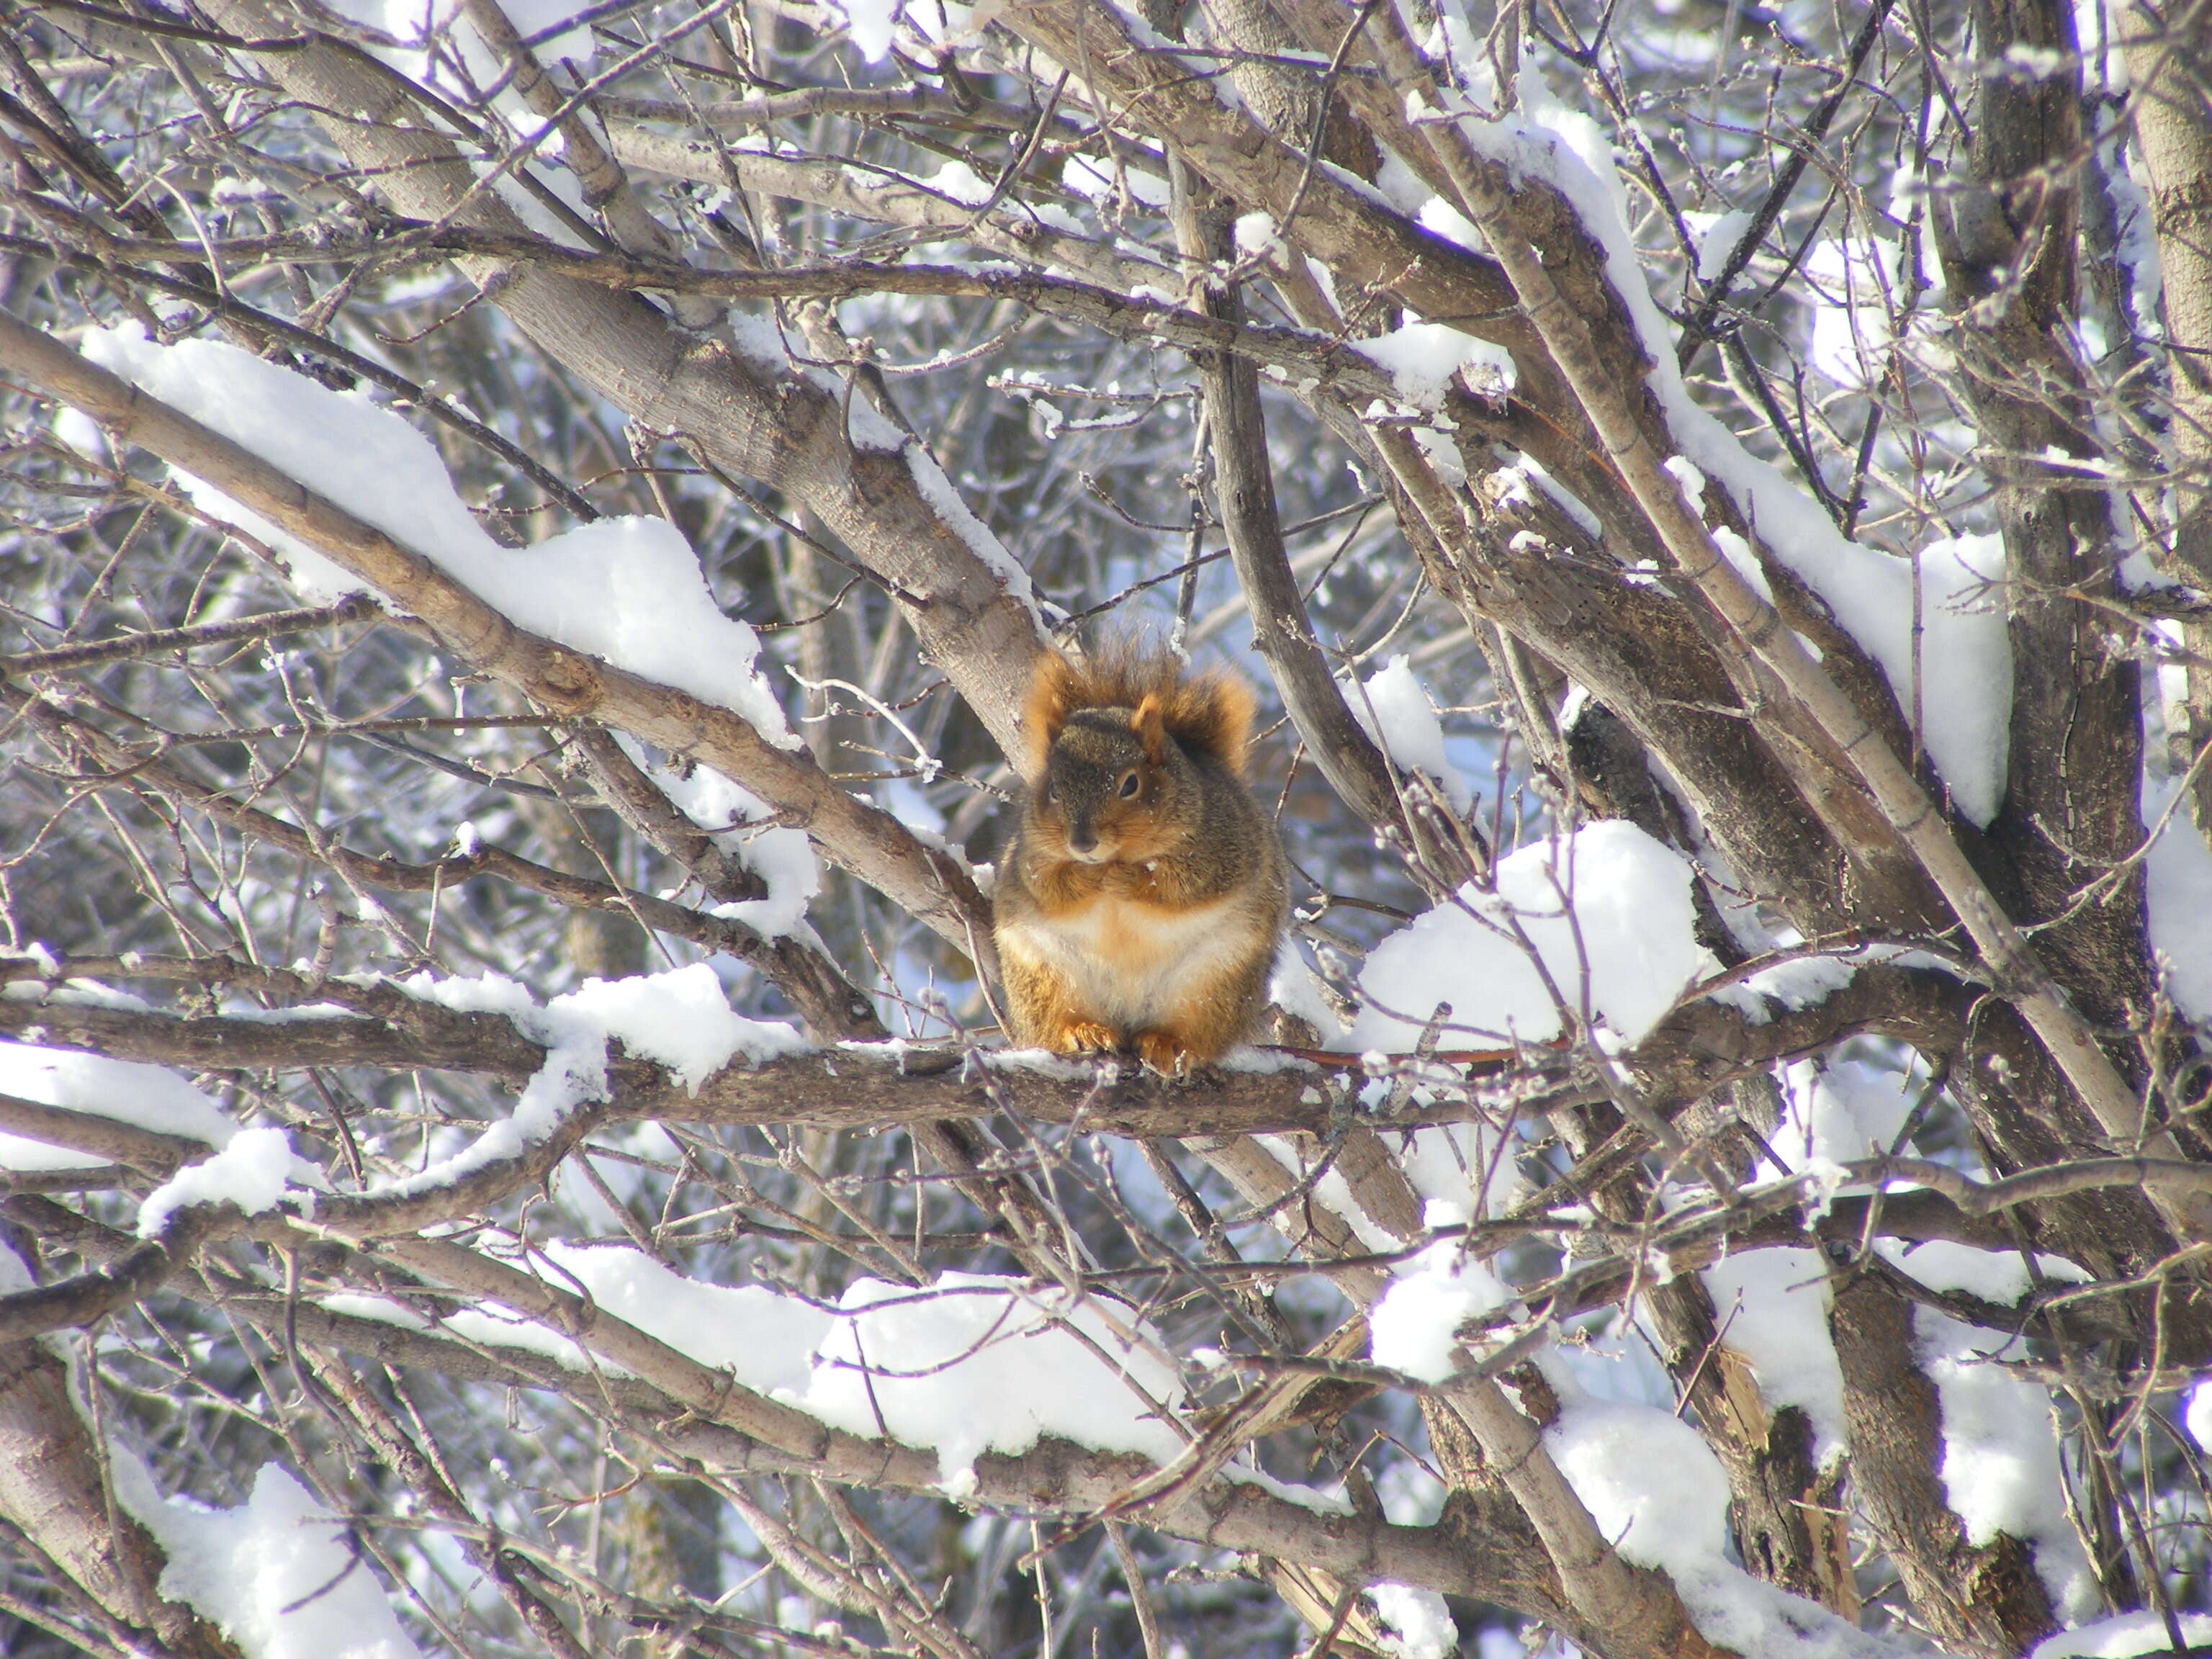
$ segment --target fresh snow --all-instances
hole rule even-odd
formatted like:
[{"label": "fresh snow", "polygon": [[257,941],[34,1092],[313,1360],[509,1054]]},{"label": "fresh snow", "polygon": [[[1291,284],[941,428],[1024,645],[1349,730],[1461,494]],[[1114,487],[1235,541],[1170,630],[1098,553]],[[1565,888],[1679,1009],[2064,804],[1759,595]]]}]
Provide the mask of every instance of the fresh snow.
[{"label": "fresh snow", "polygon": [[1382,1625],[1385,1650],[1395,1659],[1447,1659],[1459,1651],[1459,1632],[1443,1597],[1437,1593],[1389,1582],[1371,1586],[1369,1592]]},{"label": "fresh snow", "polygon": [[1284,248],[1273,216],[1263,211],[1253,211],[1242,215],[1235,221],[1232,229],[1232,246],[1239,255],[1264,261],[1282,253]]},{"label": "fresh snow", "polygon": [[1699,214],[1684,216],[1698,235],[1697,252],[1697,275],[1699,282],[1709,283],[1717,280],[1756,216],[1747,210],[1732,210],[1715,216]]},{"label": "fresh snow", "polygon": [[286,1131],[275,1127],[239,1130],[216,1154],[185,1168],[143,1200],[136,1229],[141,1238],[153,1238],[161,1232],[176,1210],[190,1205],[231,1202],[248,1215],[266,1212],[289,1196],[311,1212],[314,1190],[328,1186],[319,1166],[293,1153]]},{"label": "fresh snow", "polygon": [[250,1659],[418,1659],[419,1650],[401,1628],[374,1569],[349,1539],[348,1520],[320,1506],[297,1478],[274,1462],[261,1467],[246,1502],[235,1509],[210,1510],[183,1498],[163,1499],[141,1462],[118,1446],[112,1459],[116,1493],[122,1506],[152,1534],[168,1559],[156,1587],[164,1598],[185,1602],[230,1637]]},{"label": "fresh snow", "polygon": [[[337,392],[221,341],[193,339],[163,347],[127,326],[88,332],[81,347],[92,360],[242,446],[431,562],[520,627],[738,714],[778,748],[802,746],[755,665],[760,644],[751,628],[717,607],[696,556],[676,527],[662,518],[615,518],[579,526],[525,550],[501,548],[479,526],[458,495],[433,444],[400,416],[356,393]],[[190,495],[204,509],[258,536],[281,552],[307,597],[327,601],[368,585],[199,480],[179,475]]]},{"label": "fresh snow", "polygon": [[1483,1263],[1464,1255],[1463,1241],[1453,1237],[1431,1244],[1396,1270],[1396,1276],[1369,1313],[1370,1357],[1376,1364],[1391,1367],[1428,1383],[1443,1383],[1459,1369],[1457,1331],[1466,1322],[1512,1304],[1515,1294]]},{"label": "fresh snow", "polygon": [[12,1040],[0,1048],[0,1092],[71,1110],[167,1134],[183,1134],[211,1146],[222,1146],[240,1129],[209,1097],[167,1066],[143,1066],[132,1060],[118,1060]]},{"label": "fresh snow", "polygon": [[808,904],[821,890],[820,865],[805,830],[791,826],[755,827],[776,817],[775,810],[717,770],[699,763],[681,769],[662,763],[633,738],[617,733],[617,742],[678,809],[714,839],[716,847],[763,879],[769,890],[764,898],[723,902],[712,910],[717,917],[743,924],[767,939],[787,936],[801,927]]},{"label": "fresh snow", "polygon": [[1116,187],[1117,179],[1126,179],[1129,194],[1142,208],[1165,209],[1170,202],[1171,191],[1167,179],[1158,173],[1124,165],[1118,172],[1111,164],[1079,154],[1069,154],[1063,165],[1062,183],[1069,190],[1095,203],[1110,195]]},{"label": "fresh snow", "polygon": [[2100,1605],[2097,1582],[2068,1514],[2050,1392],[1995,1364],[1990,1357],[2014,1345],[2011,1334],[1984,1331],[1923,1306],[1913,1310],[1922,1367],[1938,1387],[1943,1449],[1938,1472],[1950,1507],[1963,1522],[1968,1544],[1984,1547],[2001,1532],[2030,1543],[2035,1567],[2056,1607],[2070,1621],[2087,1618]]},{"label": "fresh snow", "polygon": [[[1693,400],[1677,367],[1670,327],[1654,301],[1629,232],[1626,196],[1612,158],[1612,138],[1588,117],[1561,106],[1535,75],[1523,75],[1519,108],[1494,120],[1468,116],[1459,125],[1476,149],[1506,167],[1516,183],[1533,179],[1554,186],[1605,253],[1608,276],[1626,307],[1653,364],[1647,379],[1686,457],[1704,476],[1725,488],[1765,547],[1808,585],[1882,671],[1909,720],[1914,704],[1911,564],[1846,538],[1814,499],[1772,465],[1752,454],[1727,427]],[[2001,546],[1994,537],[1969,537],[1933,542],[1921,551],[1923,587],[1920,702],[1925,747],[1963,814],[1986,824],[2002,798],[2012,669],[2003,609],[1988,586],[2002,577]],[[1419,216],[1431,228],[1477,246],[1480,239],[1450,223],[1460,217],[1438,200]]]},{"label": "fresh snow", "polygon": [[[1736,1008],[1753,1024],[1767,1024],[1772,1017],[1770,1001],[1793,1012],[1818,1005],[1853,981],[1857,960],[1870,959],[1874,946],[1864,951],[1813,954],[1781,962],[1710,994],[1713,1000]],[[1769,931],[1760,927],[1753,906],[1715,894],[1723,920],[1740,943],[1757,951],[1790,951],[1803,946],[1803,935],[1786,927]]]},{"label": "fresh snow", "polygon": [[[680,1276],[630,1247],[551,1243],[527,1268],[692,1358],[838,1430],[937,1451],[945,1488],[957,1498],[973,1490],[975,1460],[989,1451],[1018,1455],[1049,1435],[1101,1451],[1138,1453],[1164,1464],[1185,1444],[1169,1420],[1184,1403],[1165,1345],[1129,1307],[1101,1296],[1073,1300],[1060,1289],[1003,1276],[948,1273],[922,1289],[865,1278],[847,1288],[836,1311],[761,1285],[721,1286]],[[331,1311],[547,1355],[572,1370],[620,1370],[549,1326],[489,1304],[432,1322],[394,1300],[349,1292],[319,1298]],[[1251,1468],[1227,1472],[1322,1513],[1349,1513],[1347,1503],[1322,1492],[1273,1480]]]},{"label": "fresh snow", "polygon": [[[179,1073],[165,1067],[13,1041],[0,1045],[0,1091],[29,1101],[109,1119],[150,1131],[198,1139],[219,1149],[238,1133],[237,1127],[209,1097]],[[66,1168],[89,1165],[100,1160],[14,1135],[0,1135],[0,1169]]]},{"label": "fresh snow", "polygon": [[1803,1410],[1813,1429],[1815,1462],[1824,1468],[1845,1451],[1847,1442],[1841,1370],[1827,1322],[1832,1295],[1821,1255],[1815,1250],[1774,1248],[1738,1251],[1702,1271],[1724,1346],[1749,1364],[1762,1400],[1771,1411],[1792,1405]]},{"label": "fresh snow", "polygon": [[1828,599],[1844,626],[1880,663],[1910,723],[1917,716],[1929,757],[1948,786],[1959,810],[1975,824],[1986,827],[2002,802],[2006,781],[2013,664],[2003,596],[2004,562],[2002,538],[1993,534],[1936,539],[1918,550],[1921,577],[1919,708],[1913,708],[1911,563],[1861,550],[1848,562],[1839,550],[1857,548],[1837,537],[1837,562],[1858,567],[1826,586],[1802,569]]},{"label": "fresh snow", "polygon": [[965,161],[947,161],[930,179],[923,182],[926,187],[962,205],[980,208],[991,199],[993,185],[981,178]]},{"label": "fresh snow", "polygon": [[908,467],[920,494],[965,544],[970,552],[1002,582],[1007,592],[1036,615],[1036,601],[1029,574],[988,527],[977,519],[946,477],[937,460],[918,442],[908,439],[902,442]]},{"label": "fresh snow", "polygon": [[573,1290],[580,1284],[597,1305],[704,1365],[730,1370],[742,1386],[763,1394],[806,1389],[813,1354],[835,1324],[835,1316],[811,1303],[758,1285],[721,1286],[679,1275],[633,1247],[552,1243],[543,1252],[556,1266],[550,1281]]},{"label": "fresh snow", "polygon": [[1823,1607],[1758,1579],[1731,1564],[1720,1562],[1675,1578],[1676,1588],[1699,1633],[1721,1648],[1759,1659],[1926,1659],[1930,1650],[1917,1639],[1869,1636]]},{"label": "fresh snow", "polygon": [[[553,1241],[537,1249],[543,1261],[518,1261],[511,1253],[500,1258],[562,1290],[586,1296],[595,1305],[702,1364],[730,1372],[738,1384],[763,1394],[803,1395],[812,1372],[815,1352],[834,1322],[834,1316],[804,1298],[757,1285],[720,1285],[681,1276],[633,1247]],[[489,1301],[432,1320],[402,1302],[369,1294],[339,1291],[318,1299],[330,1311],[421,1331],[437,1331],[489,1347],[540,1353],[572,1370],[623,1374],[623,1368],[602,1356],[590,1355],[572,1338],[548,1324]]]},{"label": "fresh snow", "polygon": [[[2033,1650],[2029,1659],[2136,1659],[2172,1653],[2164,1617],[2154,1609],[2100,1620],[2069,1630],[2046,1639]],[[2212,1613],[2193,1613],[2179,1615],[2183,1638],[2193,1651],[2212,1644]]]},{"label": "fresh snow", "polygon": [[1423,772],[1437,782],[1454,810],[1464,815],[1472,805],[1472,793],[1462,775],[1447,759],[1442,723],[1434,699],[1411,668],[1409,656],[1399,653],[1359,686],[1346,686],[1344,700],[1358,725],[1401,772]]},{"label": "fresh snow", "polygon": [[[1898,1269],[1933,1291],[1961,1292],[2000,1306],[2011,1306],[2025,1299],[2033,1286],[2027,1262],[2019,1250],[1988,1250],[1947,1241],[1933,1240],[1909,1245],[1898,1240],[1880,1240],[1875,1248]],[[2064,1284],[2088,1283],[2092,1276],[2078,1264],[2062,1257],[2039,1252],[2036,1257],[2036,1268],[2045,1279]]]},{"label": "fresh snow", "polygon": [[1559,1420],[1543,1435],[1547,1449],[1601,1531],[1630,1563],[1666,1571],[1701,1635],[1723,1648],[1759,1659],[1898,1659],[1921,1649],[1868,1635],[1819,1605],[1757,1580],[1723,1558],[1729,1488],[1717,1459],[1698,1433],[1665,1409],[1580,1399],[1563,1406]]},{"label": "fresh snow", "polygon": [[1299,952],[1294,939],[1287,936],[1280,946],[1267,990],[1268,1002],[1311,1023],[1325,1047],[1342,1033],[1342,1024],[1335,1007],[1326,994],[1321,979]]},{"label": "fresh snow", "polygon": [[1390,375],[1400,397],[1409,404],[1433,413],[1441,410],[1453,378],[1465,370],[1469,386],[1486,395],[1510,392],[1516,383],[1516,368],[1507,350],[1442,324],[1410,322],[1388,333],[1347,343]]},{"label": "fresh snow", "polygon": [[526,1085],[509,1116],[488,1127],[469,1145],[411,1176],[371,1188],[374,1192],[396,1194],[421,1193],[519,1154],[545,1139],[579,1104],[606,1095],[606,1043],[618,1040],[632,1054],[665,1065],[693,1093],[705,1079],[741,1054],[755,1064],[810,1047],[791,1025],[753,1020],[732,1012],[712,968],[704,963],[664,973],[611,981],[596,979],[540,1006],[523,986],[501,975],[441,978],[424,971],[397,984],[410,996],[461,1012],[499,1013],[513,1021],[526,1037],[548,1048],[545,1061]]},{"label": "fresh snow", "polygon": [[1547,1042],[1561,1032],[1558,1009],[1544,980],[1504,922],[1516,920],[1571,1011],[1586,1004],[1621,1039],[1633,1043],[1649,1032],[1686,988],[1719,965],[1694,938],[1690,867],[1680,856],[1625,820],[1586,824],[1564,842],[1545,842],[1523,848],[1497,864],[1495,896],[1468,887],[1382,941],[1368,957],[1359,979],[1364,1005],[1346,1043],[1353,1050],[1407,1051],[1413,1047],[1439,1000],[1452,1005],[1442,1046],[1448,1049],[1509,1041]]},{"label": "fresh snow", "polygon": [[580,988],[550,1000],[545,1014],[555,1028],[595,1032],[603,1040],[618,1041],[631,1054],[662,1064],[695,1096],[704,1080],[738,1055],[755,1064],[805,1050],[811,1045],[788,1024],[759,1021],[734,1012],[711,965],[702,963],[669,971],[611,981],[587,978]]},{"label": "fresh snow", "polygon": [[1788,1063],[1781,1071],[1783,1120],[1768,1139],[1769,1147],[1789,1171],[1839,1179],[1841,1165],[1887,1154],[1905,1125],[1915,1096],[1912,1079],[1903,1072],[1857,1061],[1817,1062],[1808,1060]]},{"label": "fresh snow", "polygon": [[1104,1451],[1139,1453],[1162,1464],[1177,1455],[1184,1442],[1163,1416],[1182,1404],[1182,1389],[1160,1344],[1127,1307],[1099,1297],[1073,1300],[1063,1291],[1003,1276],[947,1273],[922,1291],[866,1278],[848,1286],[804,1395],[780,1395],[836,1428],[937,1450],[945,1488],[957,1497],[973,1490],[975,1461],[988,1451],[1018,1455],[1048,1434]]},{"label": "fresh snow", "polygon": [[1559,1416],[1542,1437],[1552,1457],[1604,1535],[1629,1563],[1665,1571],[1678,1580],[1722,1560],[1729,1496],[1726,1477],[1715,1455],[1697,1431],[1666,1410],[1626,1403],[1584,1400],[1563,1404]]}]

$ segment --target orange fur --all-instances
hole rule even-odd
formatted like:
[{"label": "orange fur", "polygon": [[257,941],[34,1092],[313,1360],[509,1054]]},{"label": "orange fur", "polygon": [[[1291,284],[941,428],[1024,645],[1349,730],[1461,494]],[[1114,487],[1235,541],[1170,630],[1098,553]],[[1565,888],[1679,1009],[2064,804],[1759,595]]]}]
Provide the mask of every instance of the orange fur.
[{"label": "orange fur", "polygon": [[1285,912],[1285,866],[1272,823],[1241,779],[1255,702],[1243,684],[1222,673],[1185,678],[1173,657],[1125,642],[1109,644],[1079,664],[1052,653],[1037,665],[1025,712],[1030,781],[1017,836],[1000,860],[994,917],[1012,1040],[1064,1053],[1131,1050],[1153,1069],[1175,1073],[1210,1064],[1255,1027]]},{"label": "orange fur", "polygon": [[1189,747],[1212,753],[1242,778],[1255,705],[1250,690],[1233,677],[1213,671],[1187,676],[1173,655],[1124,640],[1106,644],[1078,662],[1054,651],[1042,657],[1032,678],[1024,719],[1031,774],[1041,774],[1048,754],[1072,713],[1081,708],[1126,708],[1132,711],[1132,730],[1146,732],[1139,719],[1149,707],[1156,714],[1158,728]]}]

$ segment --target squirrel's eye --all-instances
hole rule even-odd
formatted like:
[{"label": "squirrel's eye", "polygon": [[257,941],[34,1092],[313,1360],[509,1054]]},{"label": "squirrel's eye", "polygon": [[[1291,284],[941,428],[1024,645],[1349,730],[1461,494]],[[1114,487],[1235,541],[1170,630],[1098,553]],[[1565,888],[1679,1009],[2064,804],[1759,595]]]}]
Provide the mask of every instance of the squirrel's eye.
[{"label": "squirrel's eye", "polygon": [[1136,796],[1139,788],[1139,776],[1136,771],[1133,770],[1124,775],[1119,788],[1120,796],[1126,799]]}]

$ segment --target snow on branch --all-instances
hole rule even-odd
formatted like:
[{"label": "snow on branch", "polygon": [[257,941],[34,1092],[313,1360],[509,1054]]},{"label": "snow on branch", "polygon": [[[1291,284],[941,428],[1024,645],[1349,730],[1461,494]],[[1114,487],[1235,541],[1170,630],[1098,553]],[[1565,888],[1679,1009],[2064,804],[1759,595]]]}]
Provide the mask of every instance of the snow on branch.
[{"label": "snow on branch", "polygon": [[[2128,591],[2154,565],[2188,577],[2186,267],[2137,174],[2161,119],[2099,6],[1855,12],[1629,6],[1012,3],[343,0],[304,34],[286,0],[112,13],[70,1],[9,31],[12,306],[0,730],[0,1641],[258,1658],[686,1645],[716,1653],[1511,1656],[1573,1650],[1610,1659],[2134,1653],[2195,1638],[2206,1602],[2203,1092],[2203,596]],[[1254,780],[1297,877],[1267,1044],[1186,1079],[1000,1045],[986,863],[1016,806],[1020,696],[1047,627],[1154,634],[1255,684]]]},{"label": "snow on branch", "polygon": [[[830,854],[963,947],[989,937],[985,908],[967,871],[947,854],[919,843],[898,821],[835,788],[815,767],[786,751],[792,740],[778,714],[769,734],[732,710],[534,635],[445,573],[427,556],[313,492],[246,447],[183,416],[14,319],[0,317],[0,358],[190,475],[205,481],[303,546],[335,557],[483,671],[501,677],[537,702],[565,716],[599,719],[679,753],[695,753],[799,818]],[[710,686],[726,692],[734,685],[721,665],[695,662]],[[686,557],[684,580],[696,585],[697,568]]]},{"label": "snow on branch", "polygon": [[[785,351],[770,358],[745,351],[685,352],[657,313],[555,274],[473,259],[464,269],[501,271],[496,302],[521,330],[627,413],[658,430],[683,432],[728,472],[796,489],[891,592],[907,602],[911,624],[1008,753],[1018,752],[1015,720],[1028,665],[1042,645],[1035,609],[1006,585],[1018,568],[965,511],[949,521],[927,487],[935,465],[920,447],[875,452],[854,443],[843,416],[850,400],[796,373]],[[387,123],[329,119],[330,138],[373,175],[399,209],[420,220],[512,232],[524,222],[501,193],[485,190],[456,149],[434,139],[427,154],[408,137]],[[268,60],[269,70],[295,95],[319,110],[380,109],[396,93],[388,78],[336,46],[316,46]],[[253,19],[258,0],[219,0],[211,15],[220,22]]]}]

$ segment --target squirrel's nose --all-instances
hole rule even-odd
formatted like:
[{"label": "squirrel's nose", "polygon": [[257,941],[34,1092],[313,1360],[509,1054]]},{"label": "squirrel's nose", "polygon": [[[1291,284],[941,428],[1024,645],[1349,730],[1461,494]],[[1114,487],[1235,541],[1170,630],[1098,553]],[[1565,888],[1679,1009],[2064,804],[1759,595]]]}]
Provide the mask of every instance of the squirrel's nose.
[{"label": "squirrel's nose", "polygon": [[1068,842],[1071,851],[1079,855],[1087,855],[1096,851],[1098,844],[1095,834],[1086,826],[1073,826],[1070,831]]}]

